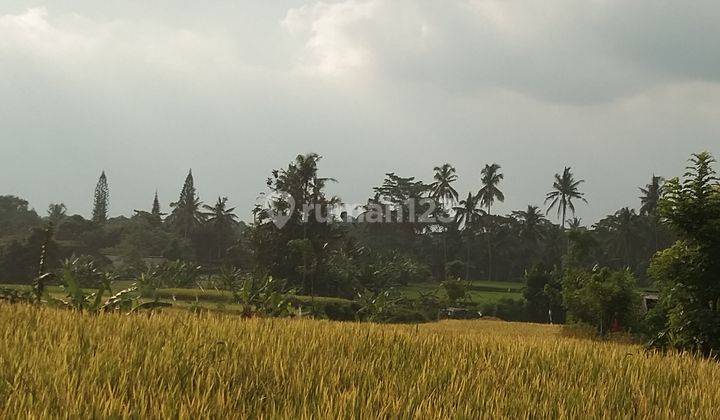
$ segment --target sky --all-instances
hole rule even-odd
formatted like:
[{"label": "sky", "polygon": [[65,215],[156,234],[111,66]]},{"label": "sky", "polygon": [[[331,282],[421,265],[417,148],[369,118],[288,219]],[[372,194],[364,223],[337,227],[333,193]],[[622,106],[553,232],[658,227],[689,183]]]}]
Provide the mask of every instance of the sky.
[{"label": "sky", "polygon": [[451,0],[241,1],[187,1],[3,0],[0,4],[0,194],[20,195],[42,215],[50,202],[65,202],[70,214],[90,215],[95,182],[103,169],[109,178],[112,216],[150,208],[156,189],[164,208],[178,197],[186,172],[192,168],[201,199],[209,203],[224,195],[246,221],[272,169],[284,167],[299,153],[316,152],[323,156],[319,173],[340,181],[329,188],[347,203],[364,203],[387,171],[431,181],[433,167],[449,161],[458,169],[460,196],[479,190],[480,170],[487,163],[497,162],[506,176],[501,186],[507,198],[493,212],[502,213],[542,203],[555,175],[569,165],[580,180],[590,205],[578,204],[577,215],[588,225],[624,206],[638,207],[638,189],[654,175],[680,176],[690,153],[706,150],[720,155],[720,3],[713,1],[600,0],[576,1]]}]

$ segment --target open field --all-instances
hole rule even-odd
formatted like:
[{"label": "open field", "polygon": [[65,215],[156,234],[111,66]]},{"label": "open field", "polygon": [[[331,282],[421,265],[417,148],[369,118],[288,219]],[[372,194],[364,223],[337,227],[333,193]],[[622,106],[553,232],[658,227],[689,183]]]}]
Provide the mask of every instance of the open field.
[{"label": "open field", "polygon": [[[473,303],[480,305],[488,304],[492,304],[502,299],[522,299],[522,292],[523,284],[515,282],[485,281],[474,281],[469,283],[469,287],[468,294]],[[421,293],[426,294],[439,290],[438,293],[442,296],[440,285],[435,283],[421,283],[417,284],[410,284],[398,290],[404,295],[409,298],[415,298],[419,297]]]},{"label": "open field", "polygon": [[429,418],[528,417],[589,417],[714,418],[720,403],[720,364],[684,355],[646,354],[640,347],[616,343],[589,341],[562,337],[560,327],[486,321],[449,321],[413,326],[340,323],[325,321],[282,319],[246,319],[224,315],[194,315],[186,311],[169,310],[159,314],[131,316],[116,314],[95,316],[32,306],[0,304],[0,418],[52,416],[68,417],[219,417],[234,416],[307,418],[408,417]]}]

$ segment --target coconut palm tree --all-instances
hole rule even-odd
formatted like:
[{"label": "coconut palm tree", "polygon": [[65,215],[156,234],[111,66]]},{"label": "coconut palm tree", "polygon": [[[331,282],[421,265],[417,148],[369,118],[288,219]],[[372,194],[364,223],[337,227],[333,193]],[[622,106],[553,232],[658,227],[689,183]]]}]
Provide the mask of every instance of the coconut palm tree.
[{"label": "coconut palm tree", "polygon": [[[504,195],[498,187],[499,183],[503,180],[504,176],[500,171],[500,165],[493,163],[485,165],[481,172],[481,178],[482,188],[479,190],[478,195],[481,206],[487,209],[487,216],[491,215],[491,208],[495,201],[504,202]],[[488,266],[488,280],[492,280],[493,266],[493,258],[492,251],[493,245],[491,240],[492,232],[487,232]],[[492,231],[494,226],[492,218],[488,217],[487,230]]]},{"label": "coconut palm tree", "polygon": [[486,214],[484,211],[478,208],[478,197],[471,194],[473,193],[468,193],[468,197],[464,200],[459,201],[458,206],[454,207],[456,215],[455,219],[458,226],[462,225],[464,231],[471,230],[476,224],[482,216]]},{"label": "coconut palm tree", "polygon": [[545,221],[543,213],[538,206],[528,205],[526,210],[514,211],[513,210],[512,215],[520,224],[520,235],[525,238],[535,242],[543,236],[539,226]]},{"label": "coconut palm tree", "polygon": [[458,201],[458,192],[454,189],[452,185],[459,178],[456,174],[456,169],[448,163],[446,163],[439,167],[435,167],[434,182],[430,184],[430,197],[445,205],[451,205]]},{"label": "coconut palm tree", "polygon": [[55,203],[49,205],[47,213],[48,213],[48,218],[50,222],[57,226],[59,222],[67,216],[67,206],[63,203]]},{"label": "coconut palm tree", "polygon": [[631,256],[633,248],[633,242],[638,236],[637,231],[638,227],[637,225],[638,217],[634,209],[630,209],[625,207],[617,211],[613,220],[613,227],[615,231],[615,235],[613,239],[614,244],[620,251],[623,256],[623,260],[625,267],[631,267]]},{"label": "coconut palm tree", "polygon": [[[452,207],[458,200],[459,196],[457,192],[452,185],[459,178],[456,174],[456,169],[447,162],[441,166],[434,168],[434,182],[429,185],[430,198],[440,205],[440,214],[449,215],[448,209]],[[442,238],[444,263],[447,264],[447,224],[443,223],[440,225],[445,229],[441,232]]]},{"label": "coconut palm tree", "polygon": [[664,182],[664,178],[653,175],[651,179],[651,183],[647,184],[644,188],[639,188],[642,194],[639,198],[641,199],[640,215],[654,215],[659,201],[663,191],[662,183]]},{"label": "coconut palm tree", "polygon": [[206,226],[210,227],[215,239],[214,242],[216,246],[216,254],[217,258],[221,258],[223,251],[229,247],[230,238],[232,237],[232,229],[237,223],[237,216],[233,213],[236,208],[227,208],[227,197],[218,197],[216,204],[212,206],[203,204],[202,208],[208,211],[201,213],[206,220]]},{"label": "coconut palm tree", "polygon": [[225,229],[233,226],[237,221],[237,216],[233,213],[236,208],[227,208],[227,197],[218,197],[216,204],[212,206],[208,205],[203,205],[202,208],[208,211],[203,213],[206,218],[208,224],[217,229]]},{"label": "coconut palm tree", "polygon": [[641,199],[640,215],[649,216],[649,224],[650,224],[653,237],[654,250],[657,251],[659,247],[658,244],[658,220],[656,211],[658,203],[663,193],[663,186],[664,178],[653,175],[651,181],[645,188],[639,188],[642,194],[639,198]]},{"label": "coconut palm tree", "polygon": [[490,214],[491,208],[495,201],[503,202],[505,197],[502,191],[498,187],[499,183],[504,179],[504,175],[499,171],[501,166],[495,163],[491,164],[486,164],[481,173],[481,182],[483,186],[479,191],[478,195],[481,206],[487,209],[487,213]]},{"label": "coconut palm tree", "polygon": [[546,214],[556,207],[558,216],[562,218],[561,226],[564,231],[566,220],[566,213],[569,208],[574,216],[575,210],[573,199],[579,199],[586,203],[588,202],[583,196],[585,194],[579,191],[579,185],[585,182],[584,180],[575,180],[575,179],[570,167],[565,167],[562,175],[555,173],[555,180],[553,184],[553,190],[546,194],[545,204],[550,202],[546,210]]},{"label": "coconut palm tree", "polygon": [[573,217],[573,218],[567,220],[568,226],[569,230],[578,230],[582,228],[582,220],[581,218]]}]

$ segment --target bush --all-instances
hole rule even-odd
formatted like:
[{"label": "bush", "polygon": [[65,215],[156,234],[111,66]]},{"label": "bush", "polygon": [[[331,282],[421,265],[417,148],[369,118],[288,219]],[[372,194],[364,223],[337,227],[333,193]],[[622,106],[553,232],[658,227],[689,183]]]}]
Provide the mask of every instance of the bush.
[{"label": "bush", "polygon": [[626,330],[633,329],[638,326],[639,312],[641,303],[635,280],[630,271],[614,271],[607,268],[596,268],[589,272],[578,269],[567,270],[563,282],[563,295],[567,311],[568,320],[576,322],[583,322],[595,326],[599,334],[605,334],[616,326]]},{"label": "bush", "polygon": [[529,321],[540,322],[563,323],[565,319],[565,312],[562,300],[562,287],[560,275],[554,270],[547,270],[541,265],[535,265],[531,270],[525,273],[525,287],[523,291],[523,295],[526,301],[526,313]]},{"label": "bush", "polygon": [[[650,313],[649,325],[655,333],[651,344],[695,351],[705,354],[720,350],[720,315],[718,295],[718,276],[713,276],[709,261],[699,247],[684,241],[678,241],[674,246],[658,253],[651,263],[649,274],[661,288],[660,305],[656,310]],[[715,285],[708,287],[702,285],[711,285],[714,281]]]},{"label": "bush", "polygon": [[459,279],[453,280],[447,280],[441,283],[442,288],[446,294],[450,304],[456,304],[461,301],[467,300],[469,295],[468,296],[468,291],[469,287],[467,283]]},{"label": "bush", "polygon": [[528,314],[526,308],[525,301],[517,299],[504,298],[495,303],[483,305],[481,311],[484,316],[495,317],[507,321],[523,322],[529,320]]},{"label": "bush", "polygon": [[660,303],[666,316],[664,324],[658,332],[653,344],[698,352],[707,355],[720,353],[720,254],[720,186],[712,165],[715,161],[708,152],[693,155],[690,166],[683,180],[676,178],[669,180],[665,185],[665,191],[658,207],[660,214],[680,235],[681,239],[670,248],[658,253],[651,263],[649,274],[660,286]]}]

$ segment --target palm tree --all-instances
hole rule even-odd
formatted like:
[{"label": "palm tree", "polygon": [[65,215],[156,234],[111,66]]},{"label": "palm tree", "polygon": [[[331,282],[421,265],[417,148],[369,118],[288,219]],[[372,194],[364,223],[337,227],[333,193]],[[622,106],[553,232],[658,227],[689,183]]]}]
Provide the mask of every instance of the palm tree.
[{"label": "palm tree", "polygon": [[477,222],[485,213],[484,211],[478,208],[478,197],[472,195],[472,193],[468,193],[468,197],[464,200],[459,201],[458,206],[454,207],[456,214],[455,218],[458,225],[463,225],[463,230],[470,230],[475,226]]},{"label": "palm tree", "polygon": [[488,165],[487,163],[481,172],[481,182],[483,186],[478,193],[480,204],[487,209],[487,213],[490,214],[491,208],[495,201],[503,202],[505,197],[501,190],[498,187],[499,183],[504,179],[504,175],[500,171],[501,166],[495,163]]},{"label": "palm tree", "polygon": [[636,224],[638,217],[634,209],[630,209],[625,207],[617,211],[613,220],[613,225],[615,232],[615,236],[614,240],[616,247],[620,249],[622,253],[625,267],[630,267],[631,263],[631,251],[633,248],[632,243],[638,236],[636,232],[637,227]]},{"label": "palm tree", "polygon": [[546,214],[550,212],[553,208],[557,206],[557,214],[562,217],[561,227],[564,231],[566,219],[566,212],[568,208],[575,214],[575,209],[572,199],[579,199],[586,203],[588,202],[583,196],[585,194],[579,191],[579,185],[585,182],[584,180],[575,180],[570,167],[565,167],[562,175],[555,173],[555,181],[553,185],[553,190],[546,194],[545,204],[549,201],[551,202],[547,208]]},{"label": "palm tree", "polygon": [[472,193],[468,193],[468,197],[464,200],[460,201],[458,206],[454,208],[455,212],[455,222],[458,226],[463,225],[463,231],[466,235],[467,252],[466,265],[466,280],[470,279],[469,278],[471,246],[470,238],[471,239],[473,230],[479,220],[485,213],[484,211],[478,208],[478,197],[474,197]]},{"label": "palm tree", "polygon": [[568,228],[571,230],[578,230],[582,228],[582,220],[581,218],[573,217],[567,221],[568,223]]},{"label": "palm tree", "polygon": [[227,249],[227,245],[228,240],[231,236],[231,230],[237,223],[237,216],[233,212],[236,208],[227,208],[227,197],[219,197],[214,206],[206,205],[201,206],[208,211],[201,214],[206,218],[206,223],[211,227],[215,236],[215,242],[217,246],[217,258],[221,258],[224,249]]},{"label": "palm tree", "polygon": [[543,236],[540,230],[541,223],[545,220],[544,216],[538,206],[528,205],[526,210],[514,211],[512,212],[512,216],[518,220],[521,226],[520,229],[520,235],[535,242],[536,241]]},{"label": "palm tree", "polygon": [[642,194],[639,198],[641,199],[640,215],[645,215],[650,216],[649,223],[650,221],[653,238],[654,250],[657,251],[659,247],[658,244],[658,220],[656,212],[658,203],[663,193],[663,186],[664,178],[653,174],[651,178],[651,183],[647,184],[645,188],[639,188]]},{"label": "palm tree", "polygon": [[641,202],[640,213],[642,215],[654,215],[663,190],[662,184],[664,180],[662,177],[653,175],[651,179],[651,183],[647,184],[645,188],[639,188],[642,194],[640,198]]},{"label": "palm tree", "polygon": [[[456,169],[447,162],[441,166],[434,168],[434,182],[429,185],[430,193],[430,197],[441,206],[440,211],[444,214],[449,214],[446,210],[447,206],[452,207],[453,204],[458,201],[459,195],[452,185],[459,178],[456,174]],[[443,252],[444,264],[447,264],[447,224],[442,234]]]},{"label": "palm tree", "polygon": [[444,204],[454,204],[459,198],[458,193],[451,184],[457,180],[456,169],[447,162],[440,167],[435,167],[434,182],[430,184],[430,197]]},{"label": "palm tree", "polygon": [[328,182],[337,182],[332,178],[317,177],[318,169],[318,162],[323,158],[319,155],[314,153],[310,153],[305,155],[297,155],[294,161],[285,170],[272,172],[276,179],[276,190],[290,195],[296,201],[295,215],[299,216],[303,215],[303,206],[306,204],[320,204],[327,203],[332,204],[332,198],[328,201],[324,195],[323,190]]},{"label": "palm tree", "polygon": [[224,229],[233,226],[237,221],[237,215],[233,214],[235,207],[227,209],[227,197],[218,197],[218,200],[214,206],[205,205],[201,206],[208,211],[203,213],[207,220],[206,222],[217,229]]},{"label": "palm tree", "polygon": [[[487,215],[491,216],[491,208],[495,201],[504,202],[504,195],[498,187],[499,183],[503,180],[504,176],[500,171],[500,165],[493,163],[485,165],[481,172],[481,182],[483,186],[478,193],[480,204],[487,209]],[[492,280],[493,264],[491,233],[489,231],[487,237],[488,259],[488,280]],[[490,217],[487,226],[489,230],[493,230],[493,221]]]},{"label": "palm tree", "polygon": [[49,221],[55,225],[57,225],[60,221],[66,217],[67,209],[66,205],[63,203],[55,203],[49,205],[47,213],[48,213],[48,217]]},{"label": "palm tree", "polygon": [[191,169],[187,176],[178,201],[170,204],[173,210],[167,221],[182,234],[184,238],[188,238],[205,220],[205,216],[201,210],[202,203],[196,193],[192,171]]}]

